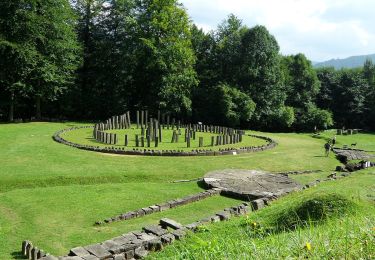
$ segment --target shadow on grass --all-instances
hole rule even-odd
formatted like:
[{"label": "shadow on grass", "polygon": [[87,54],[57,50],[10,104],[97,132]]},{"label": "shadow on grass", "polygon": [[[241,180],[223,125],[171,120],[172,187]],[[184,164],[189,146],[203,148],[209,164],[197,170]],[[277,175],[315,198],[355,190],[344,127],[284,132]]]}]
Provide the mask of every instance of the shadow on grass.
[{"label": "shadow on grass", "polygon": [[26,259],[26,257],[21,254],[23,253],[19,251],[17,252],[13,252],[11,253],[12,259]]}]

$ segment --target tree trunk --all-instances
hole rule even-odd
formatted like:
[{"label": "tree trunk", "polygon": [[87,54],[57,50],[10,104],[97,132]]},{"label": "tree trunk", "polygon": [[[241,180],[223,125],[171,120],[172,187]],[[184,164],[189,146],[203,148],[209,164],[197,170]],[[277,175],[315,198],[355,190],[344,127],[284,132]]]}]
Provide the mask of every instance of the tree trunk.
[{"label": "tree trunk", "polygon": [[36,119],[39,120],[41,119],[41,98],[40,96],[36,96]]},{"label": "tree trunk", "polygon": [[14,121],[14,92],[12,89],[10,96],[10,100],[9,115],[9,121],[12,122]]}]

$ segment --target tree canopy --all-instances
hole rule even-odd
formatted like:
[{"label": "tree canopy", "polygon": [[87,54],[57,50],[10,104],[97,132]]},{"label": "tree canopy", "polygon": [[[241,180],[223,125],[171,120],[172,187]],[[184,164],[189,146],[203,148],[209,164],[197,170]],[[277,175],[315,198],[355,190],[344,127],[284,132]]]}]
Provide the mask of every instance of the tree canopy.
[{"label": "tree canopy", "polygon": [[152,114],[160,110],[191,121],[273,131],[310,131],[315,128],[342,127],[374,128],[375,124],[372,119],[375,115],[375,65],[368,59],[362,68],[345,70],[329,68],[314,69],[311,63],[304,54],[282,56],[276,38],[262,25],[249,27],[232,13],[212,31],[206,32],[192,23],[184,7],[176,0],[26,0],[0,1],[0,119],[27,118],[44,115],[50,117],[67,117],[73,119],[100,119],[129,110],[148,109]]}]

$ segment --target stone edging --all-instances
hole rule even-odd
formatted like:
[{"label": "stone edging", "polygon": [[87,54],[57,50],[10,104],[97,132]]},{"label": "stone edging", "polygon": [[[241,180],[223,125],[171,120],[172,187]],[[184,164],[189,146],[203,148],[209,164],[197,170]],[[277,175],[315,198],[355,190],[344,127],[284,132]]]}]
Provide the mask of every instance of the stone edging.
[{"label": "stone edging", "polygon": [[97,152],[106,153],[128,155],[134,155],[157,156],[208,156],[231,155],[235,155],[245,153],[256,152],[268,150],[273,148],[277,146],[277,142],[272,139],[268,137],[261,136],[255,135],[247,135],[252,137],[262,139],[268,142],[266,145],[259,146],[253,147],[255,146],[236,148],[232,148],[220,149],[217,151],[197,149],[189,152],[185,151],[167,150],[139,149],[127,150],[114,147],[103,147],[88,145],[84,145],[71,142],[66,140],[60,136],[63,133],[79,129],[88,128],[93,128],[93,126],[82,126],[80,127],[74,127],[66,129],[61,130],[57,132],[52,136],[53,140],[59,143],[63,144],[80,149],[85,150]]},{"label": "stone edging", "polygon": [[108,224],[114,222],[127,220],[140,217],[158,212],[165,211],[169,209],[199,201],[215,195],[219,195],[221,191],[220,189],[212,189],[192,195],[181,198],[154,205],[147,207],[141,208],[137,210],[131,211],[109,218],[108,218],[103,221],[98,221],[94,223],[97,225],[102,225],[106,223]]},{"label": "stone edging", "polygon": [[56,257],[33,247],[31,241],[22,241],[22,254],[28,258],[34,260],[38,259],[47,260],[85,260],[90,259],[97,260],[112,259],[116,260],[141,259],[147,256],[150,252],[162,250],[164,246],[170,244],[176,240],[179,240],[186,236],[188,231],[194,232],[199,231],[200,226],[216,222],[228,220],[233,216],[241,216],[269,205],[270,200],[266,198],[262,198],[249,202],[245,202],[237,206],[225,209],[211,216],[184,226],[176,221],[170,219],[164,218],[160,220],[158,225],[152,225],[143,227],[142,231],[133,231],[100,243],[95,244],[82,247],[76,247],[71,249],[69,253],[65,256]]}]

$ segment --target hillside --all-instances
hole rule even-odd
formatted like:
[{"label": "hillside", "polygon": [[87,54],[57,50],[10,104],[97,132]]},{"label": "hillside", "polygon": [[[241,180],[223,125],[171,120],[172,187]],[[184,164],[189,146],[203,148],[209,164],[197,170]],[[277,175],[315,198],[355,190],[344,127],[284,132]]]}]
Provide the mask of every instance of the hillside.
[{"label": "hillside", "polygon": [[368,58],[375,62],[375,54],[372,54],[368,55],[353,56],[343,59],[332,59],[327,61],[315,63],[314,67],[318,68],[325,67],[333,67],[337,69],[346,68],[354,68],[363,66],[364,63]]}]

